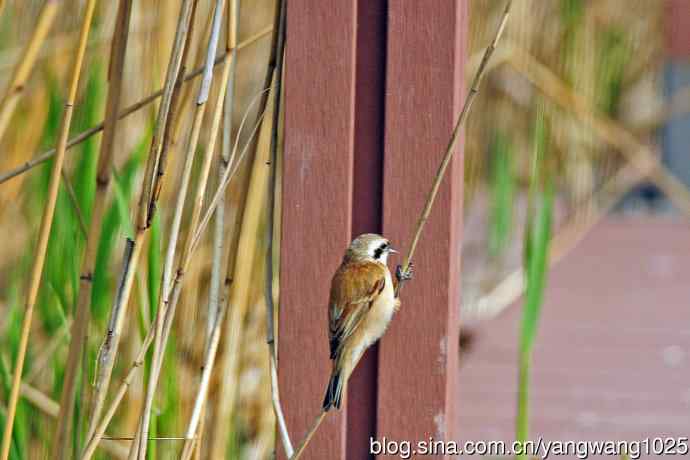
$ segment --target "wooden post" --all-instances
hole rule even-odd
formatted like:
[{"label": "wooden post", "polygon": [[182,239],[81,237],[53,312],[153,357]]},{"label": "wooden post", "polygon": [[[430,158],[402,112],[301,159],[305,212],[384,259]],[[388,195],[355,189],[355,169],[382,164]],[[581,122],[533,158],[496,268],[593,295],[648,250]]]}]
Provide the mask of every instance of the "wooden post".
[{"label": "wooden post", "polygon": [[[665,69],[665,93],[670,104],[675,93],[690,85],[690,3],[686,0],[668,0],[665,5],[666,9],[666,39],[667,59]],[[690,142],[690,117],[687,114],[675,117],[666,124],[662,130],[663,160],[667,167],[682,181],[690,187],[690,155],[688,155],[687,147]]]},{"label": "wooden post", "polygon": [[[457,397],[460,290],[460,263],[463,173],[463,156],[456,155],[449,169],[418,247],[414,262],[416,269],[415,279],[402,291],[402,306],[380,344],[377,436],[395,440],[458,440]],[[415,226],[463,100],[465,30],[467,25],[467,0],[441,0],[433,2],[390,0],[388,14],[383,231],[396,245],[410,244]]]},{"label": "wooden post", "polygon": [[[331,276],[340,263],[351,236],[354,133],[356,0],[341,0],[334,2],[290,0],[288,4],[285,73],[285,125],[283,177],[279,331],[279,382],[286,420],[291,436],[296,446],[319,412],[331,368],[327,332],[327,306]],[[327,416],[302,459],[344,459],[346,450],[346,408]],[[282,449],[276,449],[284,457]]]},{"label": "wooden post", "polygon": [[690,55],[690,4],[685,0],[667,0],[664,5],[666,9],[666,46],[668,54],[671,58],[689,59]]},{"label": "wooden post", "polygon": [[[382,233],[383,169],[384,157],[383,153],[384,133],[386,45],[386,18],[387,12],[385,0],[359,0],[358,6],[356,92],[355,113],[355,148],[352,237],[365,233]],[[353,373],[348,386],[347,459],[368,459],[369,439],[376,434],[377,405],[378,346],[374,345],[368,350]]]},{"label": "wooden post", "polygon": [[[330,370],[327,337],[327,302],[330,279],[352,237],[365,232],[382,232],[401,250],[406,250],[462,101],[466,0],[423,2],[383,0],[346,0],[335,2],[289,0],[285,74],[285,141],[284,145],[279,338],[279,381],[287,424],[294,443],[298,444],[318,413]],[[455,439],[456,425],[459,280],[462,202],[462,157],[458,155],[449,171],[415,257],[417,276],[403,292],[403,305],[379,347],[371,347],[350,380],[346,407],[328,416],[302,458],[309,459],[369,459],[369,438],[385,436],[395,440]]]}]

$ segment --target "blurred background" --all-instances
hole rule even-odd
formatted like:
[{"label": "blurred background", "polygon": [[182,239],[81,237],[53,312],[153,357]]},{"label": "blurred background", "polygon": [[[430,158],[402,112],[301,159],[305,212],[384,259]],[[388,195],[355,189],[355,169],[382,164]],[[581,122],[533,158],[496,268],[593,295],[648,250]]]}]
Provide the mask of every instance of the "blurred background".
[{"label": "blurred background", "polygon": [[[690,4],[686,1],[595,1],[561,0],[545,2],[518,1],[466,131],[465,198],[461,325],[460,430],[464,439],[515,439],[517,414],[523,406],[518,396],[529,393],[529,435],[562,440],[641,440],[647,437],[686,436],[690,420],[690,315],[686,277],[690,252],[687,221],[690,178],[690,92]],[[518,357],[531,315],[522,312],[530,305],[527,234],[534,153],[543,149],[542,167],[556,184],[549,261],[542,301],[535,301],[538,330],[528,365],[530,378],[521,379],[525,364]],[[500,2],[470,1],[470,63],[478,61],[502,9]],[[535,120],[542,116],[546,129],[535,129]]]},{"label": "blurred background", "polygon": [[[500,45],[466,127],[462,326],[461,429],[467,439],[511,438],[514,423],[517,329],[524,282],[522,253],[534,143],[545,144],[544,166],[556,186],[549,276],[535,356],[533,431],[563,439],[681,433],[690,425],[690,312],[687,307],[689,259],[688,228],[690,169],[690,6],[684,0],[517,0],[503,41]],[[93,205],[98,135],[68,151],[64,171],[74,194],[61,187],[28,351],[23,394],[16,419],[13,458],[49,458],[84,244],[83,226]],[[6,102],[19,64],[49,2],[19,0],[0,0],[0,88],[9,122],[0,136],[0,175],[54,147],[85,2],[77,0],[59,0],[57,14],[41,25],[49,29],[26,80],[17,91],[12,108]],[[129,236],[156,112],[154,103],[121,120],[116,138],[114,179],[103,224],[91,305],[92,319],[76,413],[78,421],[106,324],[121,263],[125,236]],[[50,161],[0,182],[0,393],[6,402],[19,337],[24,297],[49,177]],[[203,355],[212,249],[210,236],[205,236],[187,273],[155,404],[152,436],[181,437],[193,404]],[[228,458],[268,458],[275,446],[275,422],[271,406],[263,298],[263,260],[254,262],[239,357],[240,371],[236,408],[224,437]],[[134,358],[158,298],[162,257],[181,157],[192,122],[192,110],[182,110],[176,119],[168,179],[130,303],[133,320],[126,325],[113,381],[119,382]],[[128,107],[162,87],[174,34],[179,2],[144,0],[134,2],[121,107]],[[223,134],[234,141],[242,117],[262,86],[269,52],[274,3],[270,0],[242,1],[238,42],[252,40],[239,51],[231,131]],[[118,2],[99,2],[89,42],[71,132],[75,136],[104,119],[109,51]],[[493,34],[504,3],[490,0],[469,0],[468,80]],[[120,458],[134,429],[145,392],[141,375],[134,382],[107,433],[113,444],[100,458]],[[252,160],[247,157],[228,192],[226,230],[236,245]],[[212,2],[201,1],[187,64],[193,70],[203,63],[211,16]],[[169,458],[182,444],[170,438],[150,444],[152,458]],[[535,139],[536,112],[543,114],[549,135]],[[214,374],[208,400],[220,397],[220,379]],[[182,97],[194,98],[199,79],[185,85]],[[82,445],[83,422],[76,421],[74,446]],[[209,125],[203,125],[200,146],[206,146]],[[213,426],[213,404],[209,404],[207,431]],[[266,240],[256,236],[257,249],[265,248]],[[216,102],[213,85],[209,114]],[[231,358],[221,351],[218,362]]]}]

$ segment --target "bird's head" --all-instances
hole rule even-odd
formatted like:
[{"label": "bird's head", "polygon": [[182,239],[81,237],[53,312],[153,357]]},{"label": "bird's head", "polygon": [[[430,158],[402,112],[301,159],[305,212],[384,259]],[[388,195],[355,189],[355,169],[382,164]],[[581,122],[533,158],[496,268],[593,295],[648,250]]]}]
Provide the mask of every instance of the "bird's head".
[{"label": "bird's head", "polygon": [[385,264],[390,253],[398,253],[391,246],[389,240],[380,235],[368,233],[359,236],[352,241],[345,255],[346,259],[353,260],[373,260]]}]

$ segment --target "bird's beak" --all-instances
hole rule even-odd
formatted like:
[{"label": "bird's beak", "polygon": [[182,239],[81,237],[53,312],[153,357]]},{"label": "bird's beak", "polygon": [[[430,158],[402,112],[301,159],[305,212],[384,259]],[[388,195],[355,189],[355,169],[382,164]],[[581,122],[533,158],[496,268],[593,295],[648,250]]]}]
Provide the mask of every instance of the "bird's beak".
[{"label": "bird's beak", "polygon": [[399,252],[396,250],[392,248],[389,248],[388,251],[389,252],[394,254],[398,254]]}]

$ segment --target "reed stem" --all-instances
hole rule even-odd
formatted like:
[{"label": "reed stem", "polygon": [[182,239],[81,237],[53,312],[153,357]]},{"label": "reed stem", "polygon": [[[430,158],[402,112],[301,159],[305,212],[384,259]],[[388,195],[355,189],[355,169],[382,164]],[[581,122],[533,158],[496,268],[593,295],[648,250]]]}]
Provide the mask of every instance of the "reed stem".
[{"label": "reed stem", "polygon": [[[5,182],[39,165],[53,157],[56,151],[55,149],[51,149],[38,155],[33,159],[4,173],[0,174],[0,185]],[[236,52],[254,43],[267,35],[274,29],[271,25],[256,34],[243,41],[234,49],[224,53],[215,59],[214,65],[216,66],[224,62],[231,52]],[[163,89],[161,89],[127,107],[120,112],[117,119],[120,120],[134,113],[140,109],[150,104],[163,95]],[[83,131],[69,140],[67,144],[68,150],[102,131],[105,127],[103,122],[93,127]],[[202,66],[187,74],[183,80],[185,83],[199,76],[203,71],[204,67]]]},{"label": "reed stem", "polygon": [[[201,424],[206,402],[211,374],[215,361],[225,309],[224,305],[220,307],[219,300],[221,259],[223,255],[224,241],[224,200],[221,201],[216,209],[216,225],[213,268],[209,299],[209,317],[213,320],[212,327],[207,332],[207,344],[200,383],[186,433],[187,439],[184,444],[181,459],[188,460],[193,455],[195,447],[200,447]],[[225,62],[221,78],[221,86],[219,90],[208,143],[201,171],[201,176],[193,209],[190,228],[196,228],[200,218],[212,159],[224,110],[226,117],[231,117],[232,97],[226,100],[228,90],[232,95],[233,89],[227,86],[234,82],[234,71],[236,67],[236,52]],[[235,47],[239,14],[239,0],[232,0],[228,10],[228,29],[227,48],[231,49]],[[189,231],[184,247],[182,259],[189,258],[192,249],[193,234]],[[219,164],[221,172],[227,165],[223,159],[229,156],[229,142],[223,153],[223,158]]]},{"label": "reed stem", "polygon": [[[197,100],[193,125],[180,184],[178,187],[177,200],[166,257],[159,304],[156,319],[156,334],[151,372],[148,380],[146,398],[140,421],[140,438],[137,459],[146,459],[146,443],[141,441],[148,439],[150,416],[156,389],[165,354],[165,350],[175,315],[177,301],[170,298],[170,289],[177,245],[192,169],[213,75],[213,63],[220,35],[220,29],[226,0],[217,0],[214,12],[212,29],[208,44],[205,68]],[[214,121],[215,131],[212,135],[211,150],[206,152],[200,179],[197,185],[198,192],[191,221],[191,228],[195,228],[200,214],[214,146],[222,111],[218,110]],[[190,231],[181,260],[187,260],[190,250],[191,236]],[[176,269],[176,278],[183,277],[183,266]]]},{"label": "reed stem", "polygon": [[[239,355],[243,324],[248,307],[252,271],[246,268],[254,266],[256,259],[256,253],[259,224],[266,203],[268,172],[265,163],[265,159],[261,158],[259,152],[267,152],[269,147],[270,125],[262,123],[257,150],[252,167],[250,182],[242,219],[236,261],[232,274],[232,283],[228,300],[228,317],[225,322],[223,335],[225,340],[224,357],[221,367],[221,372],[223,384],[220,389],[209,454],[210,458],[222,458],[225,452],[229,430],[232,422],[237,386]],[[266,107],[267,116],[271,116],[273,106],[270,100]]]},{"label": "reed stem", "polygon": [[77,376],[85,347],[90,316],[91,291],[98,247],[100,241],[102,222],[105,211],[106,198],[111,175],[116,127],[120,105],[124,68],[132,6],[132,0],[121,0],[119,6],[111,51],[109,70],[109,86],[103,136],[101,143],[97,170],[95,196],[90,224],[87,228],[86,246],[80,271],[80,284],[77,304],[69,348],[55,436],[55,453],[60,460],[67,457],[76,394]]},{"label": "reed stem", "polygon": [[[459,138],[462,126],[466,119],[478,92],[488,64],[495,50],[502,35],[508,20],[513,0],[508,0],[503,11],[500,22],[493,39],[485,51],[481,62],[477,70],[450,138],[442,161],[435,176],[434,181],[427,198],[424,208],[418,221],[412,242],[402,265],[403,274],[408,271],[418,243],[431,211],[445,173],[456,150],[456,145]],[[396,285],[396,298],[398,296],[403,284],[402,282]]]},{"label": "reed stem", "polygon": [[[151,327],[146,335],[135,360],[117,391],[115,396],[101,420],[96,422],[93,434],[87,437],[88,442],[81,457],[82,460],[90,460],[103,436],[106,429],[132,383],[138,369],[143,363],[144,358],[154,338],[155,328]],[[219,196],[225,193],[227,187],[235,176],[240,164],[253,140],[264,114],[260,114],[256,125],[251,133],[247,142],[238,158],[235,167],[227,170],[218,187],[204,217],[193,233],[197,236],[202,235],[219,202]],[[183,274],[187,269],[197,245],[193,244],[187,260],[181,261],[181,269],[174,278],[171,297],[171,304],[177,303]],[[241,128],[247,115],[254,105],[252,102],[247,110]],[[234,150],[238,148],[236,142]],[[239,133],[236,141],[239,142]],[[137,435],[134,440],[136,442]]]},{"label": "reed stem", "polygon": [[[121,288],[114,302],[111,318],[115,327],[121,327],[122,321],[118,315],[124,315],[137,269],[142,246],[144,246],[151,215],[156,206],[157,198],[153,188],[161,157],[165,150],[164,139],[167,128],[173,100],[180,86],[176,85],[182,66],[183,56],[195,0],[184,0],[181,6],[173,47],[168,66],[164,88],[146,168],[146,173],[141,191],[138,205],[136,234],[133,242],[134,250],[129,261],[123,268]],[[113,342],[113,351],[105,356],[105,360],[100,361],[90,417],[87,439],[92,439],[95,435],[110,383],[115,356],[117,352],[119,334]],[[112,340],[106,335],[104,345]]]},{"label": "reed stem", "polygon": [[0,453],[0,459],[7,460],[9,455],[21,381],[33,314],[39,290],[52,223],[56,205],[65,153],[67,140],[72,119],[74,105],[80,80],[83,61],[96,4],[96,0],[89,0],[86,5],[84,17],[80,31],[80,37],[71,77],[68,97],[65,104],[56,151],[56,157],[51,172],[48,190],[48,194],[40,226],[38,241],[31,274],[26,302],[25,313],[22,324],[19,346],[16,359],[8,405],[6,421]]},{"label": "reed stem", "polygon": [[15,70],[10,83],[0,103],[0,140],[9,125],[9,122],[24,91],[27,82],[35,65],[40,49],[44,42],[52,26],[57,15],[59,3],[57,0],[47,0],[44,5],[39,16],[37,24],[33,31],[32,37],[30,38],[22,57]]},{"label": "reed stem", "polygon": [[322,410],[317,416],[310,429],[300,443],[298,447],[293,456],[290,457],[290,460],[298,460],[303,453],[324,419],[328,412]]},{"label": "reed stem", "polygon": [[292,457],[294,450],[290,438],[280,400],[277,370],[277,345],[275,339],[274,275],[273,270],[274,261],[273,256],[275,232],[276,194],[276,180],[278,165],[278,149],[281,112],[283,67],[285,47],[287,0],[279,0],[277,7],[279,11],[278,39],[276,46],[276,59],[275,82],[273,100],[274,107],[271,128],[271,142],[269,152],[269,169],[267,219],[267,242],[265,266],[265,292],[267,331],[266,339],[269,355],[269,368],[271,387],[272,404],[277,422],[278,430],[287,458]]}]

